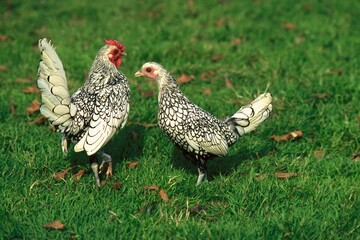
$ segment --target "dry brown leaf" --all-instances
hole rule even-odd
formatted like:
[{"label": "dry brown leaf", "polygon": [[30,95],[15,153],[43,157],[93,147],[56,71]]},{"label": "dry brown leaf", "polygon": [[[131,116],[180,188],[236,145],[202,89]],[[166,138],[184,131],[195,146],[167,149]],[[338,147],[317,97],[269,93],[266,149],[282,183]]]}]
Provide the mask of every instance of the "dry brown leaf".
[{"label": "dry brown leaf", "polygon": [[304,10],[307,12],[311,12],[313,7],[312,6],[311,4],[305,4],[304,6]]},{"label": "dry brown leaf", "polygon": [[215,24],[217,28],[218,27],[223,27],[225,23],[225,19],[223,18],[221,18],[217,20]]},{"label": "dry brown leaf", "polygon": [[159,194],[162,200],[166,202],[169,202],[170,200],[168,197],[168,196],[164,189],[160,189]]},{"label": "dry brown leaf", "polygon": [[202,92],[205,96],[207,96],[211,95],[212,91],[210,88],[204,88],[203,87]]},{"label": "dry brown leaf", "polygon": [[313,156],[316,158],[322,158],[324,156],[324,152],[320,150],[316,150],[313,152]]},{"label": "dry brown leaf", "polygon": [[84,175],[85,171],[86,170],[82,169],[80,170],[72,176],[72,180],[77,182],[80,181],[81,177]]},{"label": "dry brown leaf", "polygon": [[188,0],[187,2],[189,7],[192,8],[194,5],[194,0]]},{"label": "dry brown leaf", "polygon": [[17,114],[16,113],[15,110],[15,106],[16,106],[14,102],[11,102],[9,108],[10,113],[13,115]]},{"label": "dry brown leaf", "polygon": [[62,230],[65,229],[65,225],[59,221],[53,221],[55,222],[50,222],[43,225],[44,228],[54,229],[58,230]]},{"label": "dry brown leaf", "polygon": [[155,91],[153,90],[142,90],[141,93],[142,96],[146,98],[148,97],[152,97],[155,96]]},{"label": "dry brown leaf", "polygon": [[144,186],[144,189],[149,190],[159,190],[159,186],[158,186],[155,184],[154,184],[150,186]]},{"label": "dry brown leaf", "polygon": [[294,43],[299,44],[303,43],[305,41],[305,37],[303,36],[299,36],[294,38]]},{"label": "dry brown leaf", "polygon": [[62,179],[66,178],[65,177],[68,173],[73,167],[70,167],[66,169],[59,172],[54,173],[53,177],[57,180]]},{"label": "dry brown leaf", "polygon": [[314,96],[314,97],[318,99],[322,99],[330,97],[329,96],[329,94],[325,93],[317,93],[312,95]]},{"label": "dry brown leaf", "polygon": [[284,179],[292,177],[298,176],[298,173],[281,172],[280,172],[276,172],[275,175],[276,177],[280,179]]},{"label": "dry brown leaf", "polygon": [[204,80],[211,80],[211,79],[214,75],[215,74],[214,71],[207,71],[209,72],[205,72],[200,74],[200,78]]},{"label": "dry brown leaf", "polygon": [[224,58],[224,55],[222,54],[215,54],[217,55],[213,55],[211,58],[211,61],[214,62],[216,62]]},{"label": "dry brown leaf", "polygon": [[303,133],[299,130],[295,131],[294,131],[288,134],[282,135],[281,136],[275,135],[271,136],[270,138],[277,142],[283,142],[296,139],[301,138],[303,135]]},{"label": "dry brown leaf", "polygon": [[21,90],[23,91],[21,92],[26,93],[38,93],[40,92],[39,88],[35,85],[32,85],[27,88]]},{"label": "dry brown leaf", "polygon": [[352,160],[358,161],[360,158],[360,152],[352,155]]},{"label": "dry brown leaf", "polygon": [[16,82],[21,83],[30,83],[34,80],[27,78],[16,78]]},{"label": "dry brown leaf", "polygon": [[342,75],[344,72],[344,70],[340,69],[329,69],[325,72],[328,74],[337,75]]},{"label": "dry brown leaf", "polygon": [[204,211],[204,207],[199,203],[195,204],[190,210],[190,213],[193,214],[198,214],[202,211]]},{"label": "dry brown leaf", "polygon": [[233,89],[234,88],[233,85],[232,81],[229,79],[225,79],[225,86],[228,88]]},{"label": "dry brown leaf", "polygon": [[180,84],[184,84],[189,82],[193,80],[194,79],[194,75],[182,74],[178,77],[177,82]]},{"label": "dry brown leaf", "polygon": [[296,25],[295,24],[290,22],[287,22],[283,24],[282,27],[287,30],[295,30],[296,29]]},{"label": "dry brown leaf", "polygon": [[[42,116],[38,118],[37,118],[34,120],[28,123],[31,125],[36,124],[43,124],[47,122],[48,120],[49,119],[43,116]],[[55,131],[55,129],[52,125],[53,131]]]},{"label": "dry brown leaf", "polygon": [[147,123],[133,122],[127,122],[128,125],[134,125],[132,124],[139,125],[145,127],[154,127],[158,125],[156,124],[151,123]]},{"label": "dry brown leaf", "polygon": [[256,176],[255,175],[255,180],[259,182],[260,181],[264,180],[267,176],[267,174],[260,174]]},{"label": "dry brown leaf", "polygon": [[126,166],[128,169],[132,168],[132,169],[137,167],[137,165],[141,162],[137,161],[133,161],[126,163]]},{"label": "dry brown leaf", "polygon": [[120,181],[118,182],[112,182],[112,186],[115,191],[117,191],[122,187],[123,183]]},{"label": "dry brown leaf", "polygon": [[8,72],[8,68],[6,66],[2,65],[0,65],[0,71],[4,72]]},{"label": "dry brown leaf", "polygon": [[34,99],[31,104],[31,105],[27,107],[27,111],[28,115],[31,115],[40,109],[41,104],[39,103],[37,99]]},{"label": "dry brown leaf", "polygon": [[6,35],[1,34],[0,37],[0,42],[4,42],[8,40],[8,36]]},{"label": "dry brown leaf", "polygon": [[239,45],[243,43],[243,39],[241,38],[236,38],[232,40],[231,44],[234,45]]}]

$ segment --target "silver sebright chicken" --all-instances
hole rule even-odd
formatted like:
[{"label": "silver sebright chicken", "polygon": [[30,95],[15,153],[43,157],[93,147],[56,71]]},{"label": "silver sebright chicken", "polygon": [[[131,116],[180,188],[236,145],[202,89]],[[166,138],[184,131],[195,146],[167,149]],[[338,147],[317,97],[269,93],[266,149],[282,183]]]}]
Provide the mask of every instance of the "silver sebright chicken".
[{"label": "silver sebright chicken", "polygon": [[272,109],[271,102],[272,98],[270,93],[265,93],[260,95],[252,102],[248,105],[241,107],[236,113],[229,117],[224,121],[220,120],[191,102],[180,90],[175,80],[168,71],[159,64],[154,62],[148,62],[143,65],[139,71],[135,73],[136,77],[142,76],[156,80],[159,89],[158,100],[158,123],[160,127],[166,134],[182,151],[185,157],[197,166],[199,174],[196,185],[206,180],[207,166],[206,168],[207,160],[217,156],[226,156],[228,147],[232,145],[243,135],[254,130],[261,123],[268,118]]},{"label": "silver sebright chicken", "polygon": [[39,40],[39,48],[41,52],[41,58],[38,69],[38,77],[37,84],[41,91],[42,103],[40,110],[43,115],[48,118],[49,122],[57,131],[62,133],[62,149],[65,155],[68,151],[68,147],[71,142],[75,144],[74,148],[75,152],[85,151],[89,157],[96,181],[96,185],[100,186],[98,159],[96,158],[101,158],[100,172],[104,169],[104,164],[108,164],[106,175],[108,178],[112,173],[111,157],[100,149],[112,138],[118,128],[122,128],[126,123],[129,111],[129,107],[130,91],[127,78],[122,73],[117,70],[122,61],[122,57],[126,55],[124,45],[115,40],[105,40],[105,45],[98,52],[92,64],[89,74],[85,81],[84,85],[80,88],[71,96],[69,92],[65,72],[62,63],[50,41],[45,38]]}]

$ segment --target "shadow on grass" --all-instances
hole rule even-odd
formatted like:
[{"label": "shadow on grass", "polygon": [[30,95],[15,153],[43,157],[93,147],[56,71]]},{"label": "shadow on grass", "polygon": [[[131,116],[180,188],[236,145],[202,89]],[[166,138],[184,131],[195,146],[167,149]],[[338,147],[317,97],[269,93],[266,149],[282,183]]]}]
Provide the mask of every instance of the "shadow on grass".
[{"label": "shadow on grass", "polygon": [[[247,161],[255,161],[261,158],[269,153],[269,148],[264,146],[264,148],[257,152],[251,151],[245,147],[241,148],[237,153],[221,157],[216,157],[211,159],[207,161],[208,173],[208,179],[209,181],[213,180],[215,176],[224,175],[229,175],[233,171],[241,164]],[[197,167],[188,160],[185,157],[180,150],[174,147],[172,158],[172,163],[175,168],[183,169],[193,174],[197,177],[198,175]]]},{"label": "shadow on grass", "polygon": [[[112,158],[112,162],[113,172],[116,168],[116,165],[120,163],[126,159],[135,159],[143,154],[144,129],[145,128],[139,125],[128,125],[117,132],[109,142],[108,142],[103,149],[105,153],[109,154]],[[73,151],[69,154],[69,158],[71,162],[71,166],[85,166],[87,172],[92,172],[89,159],[85,152],[77,153]],[[102,159],[98,159],[100,165],[101,163]]]}]

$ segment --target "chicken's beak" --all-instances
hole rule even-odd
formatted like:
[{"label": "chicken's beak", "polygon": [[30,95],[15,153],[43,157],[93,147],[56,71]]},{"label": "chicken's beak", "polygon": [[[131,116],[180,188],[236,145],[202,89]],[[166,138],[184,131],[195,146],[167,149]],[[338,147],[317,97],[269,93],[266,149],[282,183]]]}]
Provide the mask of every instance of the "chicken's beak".
[{"label": "chicken's beak", "polygon": [[135,73],[135,77],[140,77],[145,75],[142,73],[143,72],[138,71]]},{"label": "chicken's beak", "polygon": [[126,52],[122,52],[121,55],[122,56],[127,56],[127,53]]}]

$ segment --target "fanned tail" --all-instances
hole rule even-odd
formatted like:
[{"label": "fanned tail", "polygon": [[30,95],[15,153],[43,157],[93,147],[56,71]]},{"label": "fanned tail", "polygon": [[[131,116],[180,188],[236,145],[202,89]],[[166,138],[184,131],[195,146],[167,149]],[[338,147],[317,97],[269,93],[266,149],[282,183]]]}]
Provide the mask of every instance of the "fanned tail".
[{"label": "fanned tail", "polygon": [[65,72],[62,63],[50,41],[45,38],[39,40],[39,48],[41,52],[41,59],[39,63],[37,84],[41,91],[42,103],[40,110],[43,115],[49,119],[50,124],[54,126],[59,131],[63,132],[66,127],[71,123],[72,117],[71,119],[70,109],[71,99],[69,94]]},{"label": "fanned tail", "polygon": [[253,101],[249,104],[240,108],[235,114],[225,120],[225,123],[230,126],[233,131],[239,135],[239,137],[256,129],[258,125],[265,121],[269,117],[272,110],[272,106],[271,101],[272,101],[272,97],[270,93],[265,93],[260,95]]}]

